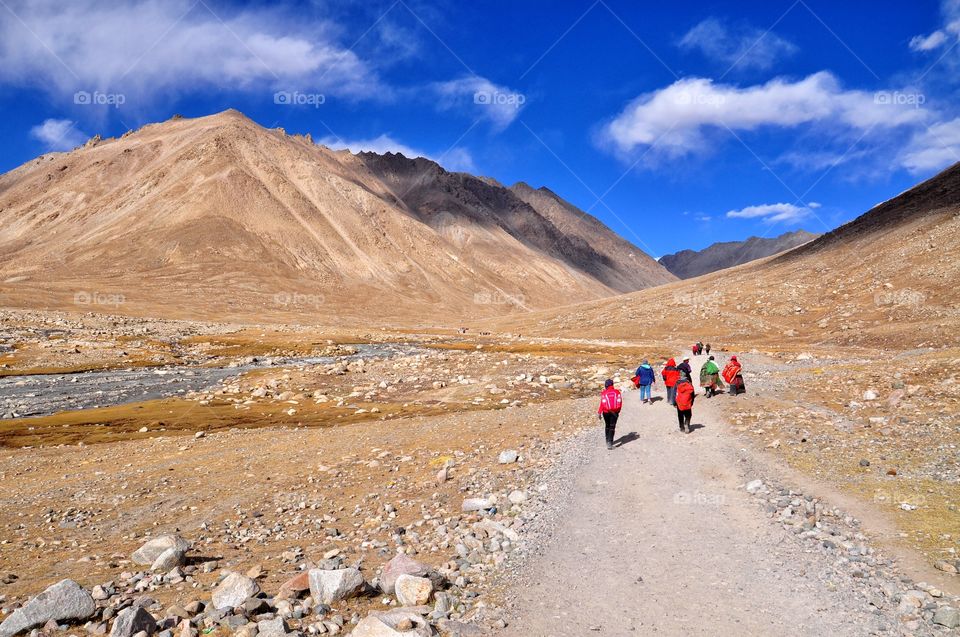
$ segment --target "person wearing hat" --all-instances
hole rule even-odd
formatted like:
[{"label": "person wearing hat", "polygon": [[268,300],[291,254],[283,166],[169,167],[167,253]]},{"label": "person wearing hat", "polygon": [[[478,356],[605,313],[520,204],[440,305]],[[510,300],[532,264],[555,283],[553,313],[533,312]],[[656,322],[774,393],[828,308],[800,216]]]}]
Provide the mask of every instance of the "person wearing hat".
[{"label": "person wearing hat", "polygon": [[701,368],[700,373],[700,384],[705,390],[705,394],[708,398],[713,396],[722,385],[720,382],[720,370],[711,354]]},{"label": "person wearing hat", "polygon": [[683,360],[677,367],[678,370],[689,379],[693,378],[692,377],[692,370],[689,357],[684,357]]},{"label": "person wearing hat", "polygon": [[652,387],[655,383],[656,374],[646,358],[636,371],[637,385],[640,390],[640,395],[641,403],[652,403]]},{"label": "person wearing hat", "polygon": [[745,392],[745,386],[742,374],[742,365],[738,360],[737,356],[732,356],[730,360],[724,368],[721,375],[729,387],[728,392],[732,397]]},{"label": "person wearing hat", "polygon": [[600,405],[598,409],[598,417],[604,422],[605,428],[605,437],[607,449],[609,450],[613,449],[613,443],[616,425],[622,406],[622,393],[615,387],[612,379],[607,379],[604,385],[604,389],[601,394]]}]

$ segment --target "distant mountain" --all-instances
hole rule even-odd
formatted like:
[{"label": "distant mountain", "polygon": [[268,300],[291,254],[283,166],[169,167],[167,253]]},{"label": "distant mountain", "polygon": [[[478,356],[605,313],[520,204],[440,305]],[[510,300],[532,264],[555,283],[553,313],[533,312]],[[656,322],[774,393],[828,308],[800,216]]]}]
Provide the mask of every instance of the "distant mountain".
[{"label": "distant mountain", "polygon": [[783,252],[814,240],[821,235],[798,230],[772,238],[751,237],[744,241],[715,243],[702,251],[685,250],[661,257],[660,263],[669,271],[681,279],[691,278]]},{"label": "distant mountain", "polygon": [[[8,306],[95,309],[160,316],[280,318],[329,322],[462,320],[601,298],[676,280],[660,264],[595,219],[547,191],[505,187],[492,180],[448,171],[429,159],[332,150],[278,129],[266,129],[233,110],[197,119],[174,118],[113,139],[96,138],[70,153],[48,153],[0,177],[0,298]],[[117,300],[107,308],[90,307],[103,298]]]}]

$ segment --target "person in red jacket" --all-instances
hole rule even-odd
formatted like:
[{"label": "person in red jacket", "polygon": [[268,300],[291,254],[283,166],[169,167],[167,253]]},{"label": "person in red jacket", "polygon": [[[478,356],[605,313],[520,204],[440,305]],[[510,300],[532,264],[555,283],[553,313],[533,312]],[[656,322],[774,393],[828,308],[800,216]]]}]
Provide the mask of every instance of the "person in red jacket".
[{"label": "person in red jacket", "polygon": [[720,374],[729,386],[728,392],[732,397],[745,392],[745,385],[742,374],[742,366],[736,356],[732,356],[730,360]]},{"label": "person in red jacket", "polygon": [[695,397],[696,396],[694,387],[689,376],[683,375],[676,385],[676,405],[680,430],[686,433],[690,433],[691,429],[692,409]]},{"label": "person in red jacket", "polygon": [[670,405],[675,405],[675,386],[680,377],[681,373],[678,369],[674,358],[670,358],[661,373],[667,392],[667,400]]},{"label": "person in red jacket", "polygon": [[603,421],[605,425],[605,437],[607,449],[609,450],[613,449],[613,441],[618,417],[622,407],[622,394],[614,385],[613,380],[607,378],[601,397],[598,411],[598,415]]}]

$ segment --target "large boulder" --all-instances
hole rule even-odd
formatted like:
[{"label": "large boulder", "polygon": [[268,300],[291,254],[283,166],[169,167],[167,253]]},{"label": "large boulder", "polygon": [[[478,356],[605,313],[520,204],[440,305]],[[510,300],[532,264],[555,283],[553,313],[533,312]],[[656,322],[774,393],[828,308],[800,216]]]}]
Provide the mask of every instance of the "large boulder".
[{"label": "large boulder", "polygon": [[402,574],[397,579],[395,583],[395,588],[396,596],[401,605],[406,607],[424,605],[428,603],[433,592],[433,585],[430,579],[406,574]]},{"label": "large boulder", "polygon": [[137,565],[152,565],[162,554],[170,549],[177,549],[182,553],[186,553],[190,548],[191,544],[178,535],[167,535],[159,536],[148,541],[132,554],[131,558]]},{"label": "large boulder", "polygon": [[326,604],[356,596],[361,592],[365,584],[364,578],[357,568],[347,568],[335,570],[313,569],[309,570],[309,580],[311,595],[315,601]]},{"label": "large boulder", "polygon": [[262,591],[256,581],[244,575],[237,573],[230,573],[220,583],[212,593],[212,602],[215,609],[222,609],[235,608],[242,605],[249,598],[257,595]]},{"label": "large boulder", "polygon": [[151,566],[151,570],[155,572],[167,572],[177,567],[185,564],[186,560],[186,555],[185,551],[181,550],[179,546],[174,546],[167,549],[157,557]]},{"label": "large boulder", "polygon": [[115,619],[110,633],[110,637],[131,637],[142,631],[150,635],[156,632],[157,626],[156,622],[150,613],[140,606],[135,606],[120,611]]},{"label": "large boulder", "polygon": [[439,585],[439,575],[429,566],[412,558],[400,552],[383,567],[379,580],[380,589],[386,594],[391,595],[395,593],[395,587],[397,579],[400,575],[409,575],[417,577],[430,577],[434,582],[435,586]]},{"label": "large boulder", "polygon": [[44,624],[49,621],[78,620],[87,619],[95,613],[96,606],[91,594],[73,580],[65,579],[49,587],[44,591],[30,600],[22,607],[16,610],[0,624],[0,637],[10,637],[24,631]]},{"label": "large boulder", "polygon": [[396,609],[388,611],[372,613],[358,623],[351,633],[351,637],[431,637],[435,634],[431,626],[418,613],[401,609]]}]

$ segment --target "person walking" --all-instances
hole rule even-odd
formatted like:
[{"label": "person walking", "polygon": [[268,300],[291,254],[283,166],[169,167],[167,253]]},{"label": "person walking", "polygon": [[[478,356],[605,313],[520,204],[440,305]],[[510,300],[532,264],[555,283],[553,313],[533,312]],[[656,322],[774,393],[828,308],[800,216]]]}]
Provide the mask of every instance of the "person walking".
[{"label": "person walking", "polygon": [[711,349],[711,345],[710,343],[706,343],[705,348],[705,352],[709,357]]},{"label": "person walking", "polygon": [[680,377],[681,373],[677,367],[674,358],[669,358],[661,373],[666,389],[668,403],[675,406],[675,386]]},{"label": "person walking", "polygon": [[701,387],[705,388],[705,395],[709,398],[715,394],[720,386],[720,372],[719,368],[715,362],[713,356],[709,356],[707,361],[702,365],[700,372],[700,381]]},{"label": "person walking", "polygon": [[604,385],[604,389],[601,395],[598,413],[599,418],[604,422],[606,446],[608,450],[613,449],[613,443],[616,425],[622,406],[622,393],[615,387],[612,379],[607,379]]},{"label": "person walking", "polygon": [[694,343],[691,347],[691,351],[694,356],[696,356],[698,352],[696,343]]},{"label": "person walking", "polygon": [[636,374],[642,404],[652,403],[652,388],[655,383],[655,379],[656,375],[648,360],[644,359],[642,363],[638,368]]},{"label": "person walking", "polygon": [[729,387],[728,394],[735,396],[741,393],[745,393],[745,386],[742,374],[742,365],[738,360],[737,356],[732,356],[730,360],[724,368],[722,373],[722,377]]},{"label": "person walking", "polygon": [[692,378],[692,368],[690,364],[690,357],[684,357],[681,364],[677,365],[677,369],[683,374],[685,374],[688,378]]},{"label": "person walking", "polygon": [[682,375],[676,386],[676,406],[680,431],[687,433],[691,432],[692,409],[696,394],[689,375]]}]

